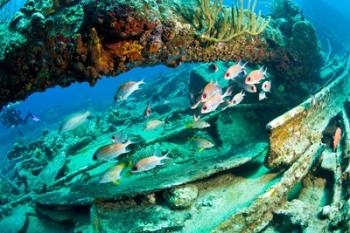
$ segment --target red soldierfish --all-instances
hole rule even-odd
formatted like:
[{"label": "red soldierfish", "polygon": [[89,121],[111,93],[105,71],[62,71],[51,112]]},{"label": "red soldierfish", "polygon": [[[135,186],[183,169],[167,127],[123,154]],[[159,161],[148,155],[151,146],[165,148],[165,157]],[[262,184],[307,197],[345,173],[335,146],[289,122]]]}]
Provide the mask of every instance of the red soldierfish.
[{"label": "red soldierfish", "polygon": [[228,102],[229,106],[230,107],[240,104],[243,100],[245,96],[245,93],[242,91],[238,93],[232,98],[232,100]]},{"label": "red soldierfish", "polygon": [[257,93],[257,89],[255,85],[253,85],[243,84],[243,88],[246,89],[244,90],[250,93]]},{"label": "red soldierfish", "polygon": [[271,90],[271,82],[269,81],[264,81],[261,87],[264,92],[267,93],[265,92],[270,92]]},{"label": "red soldierfish", "polygon": [[218,93],[211,97],[210,98],[209,100],[204,103],[201,109],[201,113],[204,114],[212,112],[216,110],[219,106],[219,105],[225,101],[224,99],[232,94],[232,89],[233,88],[229,87],[224,94],[220,94]]},{"label": "red soldierfish", "polygon": [[96,151],[93,157],[95,159],[104,161],[108,161],[118,157],[123,154],[129,153],[130,151],[126,149],[128,148],[126,147],[133,143],[130,140],[125,143],[119,143],[119,142],[103,146]]},{"label": "red soldierfish", "polygon": [[114,97],[115,102],[116,101],[121,100],[125,100],[133,93],[138,90],[140,90],[140,85],[144,84],[144,81],[142,80],[138,82],[130,81],[123,84],[119,87]]},{"label": "red soldierfish", "polygon": [[224,75],[224,79],[229,80],[235,79],[236,78],[241,74],[243,73],[245,76],[246,70],[246,68],[245,67],[247,63],[241,65],[241,61],[240,60],[237,64],[233,65],[227,69],[227,70]]},{"label": "red soldierfish", "polygon": [[342,131],[340,127],[337,127],[337,128],[334,135],[333,140],[333,149],[335,153],[337,148],[337,147],[341,139],[341,137]]},{"label": "red soldierfish", "polygon": [[208,99],[216,94],[220,94],[222,93],[222,89],[220,88],[216,82],[209,82],[205,87],[202,93],[201,98],[201,102],[203,103],[207,101],[208,101]]},{"label": "red soldierfish", "polygon": [[260,81],[264,79],[265,78],[267,74],[267,70],[262,68],[258,69],[260,70],[255,70],[251,71],[245,79],[245,84],[250,85],[254,85],[260,83]]}]

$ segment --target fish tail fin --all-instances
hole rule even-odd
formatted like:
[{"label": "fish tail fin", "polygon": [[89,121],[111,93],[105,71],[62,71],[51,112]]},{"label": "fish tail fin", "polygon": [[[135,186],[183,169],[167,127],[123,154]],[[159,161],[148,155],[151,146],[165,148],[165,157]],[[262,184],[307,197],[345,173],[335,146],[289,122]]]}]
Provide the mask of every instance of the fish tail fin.
[{"label": "fish tail fin", "polygon": [[262,90],[259,94],[259,101],[261,101],[265,99],[267,99],[266,93],[263,91]]},{"label": "fish tail fin", "polygon": [[223,98],[227,97],[231,95],[232,95],[232,89],[234,89],[230,86],[231,87],[228,87],[223,95]]},{"label": "fish tail fin", "polygon": [[196,109],[199,105],[201,102],[200,100],[198,101],[193,105],[192,104],[191,109]]},{"label": "fish tail fin", "polygon": [[145,84],[144,79],[144,77],[142,80],[138,82],[140,84],[138,85],[142,85]]},{"label": "fish tail fin", "polygon": [[246,64],[247,66],[248,62],[246,62],[242,65],[241,66],[241,70],[244,76],[247,75]]},{"label": "fish tail fin", "polygon": [[170,149],[166,154],[161,157],[161,160],[168,159],[172,159],[168,157],[171,151]]},{"label": "fish tail fin", "polygon": [[125,148],[126,147],[130,145],[134,143],[129,139],[125,144]]},{"label": "fish tail fin", "polygon": [[194,121],[196,121],[200,120],[200,116],[197,116],[195,113],[193,116]]},{"label": "fish tail fin", "polygon": [[263,79],[267,78],[269,76],[267,72],[267,67],[265,66],[263,70],[263,75],[264,73],[263,78]]}]

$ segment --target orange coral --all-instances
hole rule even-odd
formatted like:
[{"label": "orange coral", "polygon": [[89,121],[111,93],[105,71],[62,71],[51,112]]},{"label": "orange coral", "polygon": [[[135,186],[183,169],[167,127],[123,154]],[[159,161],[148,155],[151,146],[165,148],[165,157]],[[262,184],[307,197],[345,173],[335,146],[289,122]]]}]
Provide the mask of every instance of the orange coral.
[{"label": "orange coral", "polygon": [[136,61],[144,59],[143,58],[141,53],[143,48],[143,47],[139,42],[135,41],[123,41],[119,42],[110,44],[106,44],[105,47],[109,49],[109,51],[111,54],[123,59],[123,58],[127,58],[132,61]]},{"label": "orange coral", "polygon": [[96,70],[100,73],[106,74],[112,72],[114,68],[114,64],[110,54],[109,53],[109,52],[104,50],[101,43],[100,39],[95,28],[91,28],[90,34],[91,42],[89,47],[89,51],[91,55],[91,58],[96,67]]}]

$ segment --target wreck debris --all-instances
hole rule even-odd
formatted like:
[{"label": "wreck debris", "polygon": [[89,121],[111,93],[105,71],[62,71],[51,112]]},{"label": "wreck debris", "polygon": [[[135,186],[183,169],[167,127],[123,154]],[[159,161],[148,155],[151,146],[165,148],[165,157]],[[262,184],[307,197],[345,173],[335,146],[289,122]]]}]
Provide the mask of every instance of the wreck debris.
[{"label": "wreck debris", "polygon": [[[345,93],[349,84],[350,61],[350,57],[349,57],[341,75],[335,79],[332,83],[324,88],[312,98],[307,99],[306,101],[274,120],[267,125],[267,128],[270,132],[270,153],[266,160],[266,165],[270,168],[279,168],[288,166],[294,162],[301,154],[303,154],[310,145],[317,142],[321,142],[322,136],[321,134],[327,125],[329,120],[332,118],[342,110],[347,94]],[[341,95],[339,95],[339,91],[343,91]]]},{"label": "wreck debris", "polygon": [[280,182],[269,189],[262,195],[256,199],[252,205],[246,209],[235,215],[218,226],[213,232],[217,233],[230,232],[259,232],[269,224],[273,217],[273,211],[279,208],[282,203],[286,200],[289,190],[295,186],[299,182],[303,179],[314,165],[323,150],[323,146],[320,144],[312,144],[305,153],[302,154],[284,174]]},{"label": "wreck debris", "polygon": [[[162,221],[157,225],[157,229],[190,229],[187,221],[193,222],[191,215],[198,207],[205,208],[220,208],[215,205],[215,198],[206,196],[202,199],[206,189],[204,178],[213,179],[213,174],[219,174],[244,164],[254,164],[253,160],[259,157],[268,157],[266,139],[257,139],[257,134],[264,134],[264,124],[259,127],[249,127],[245,125],[252,125],[250,118],[258,111],[261,117],[264,109],[271,115],[271,109],[277,106],[270,103],[264,105],[244,104],[235,108],[205,116],[203,119],[215,125],[220,134],[217,138],[223,142],[224,146],[229,146],[230,150],[215,152],[216,156],[214,161],[212,155],[181,159],[176,157],[184,156],[186,150],[180,150],[174,154],[174,164],[147,174],[141,174],[123,179],[121,185],[107,184],[96,189],[100,176],[111,165],[86,162],[87,166],[77,170],[70,160],[75,160],[77,150],[73,153],[68,155],[64,167],[60,175],[56,176],[53,181],[23,199],[19,197],[20,202],[10,202],[5,206],[4,213],[21,204],[23,201],[51,207],[58,206],[71,206],[92,205],[91,225],[97,226],[101,233],[107,228],[112,216],[121,216],[123,211],[129,207],[130,213],[154,213],[161,210],[162,216],[176,215],[180,222]],[[235,225],[238,232],[242,232],[246,229],[256,232],[274,221],[274,217],[286,214],[293,214],[292,210],[282,210],[289,204],[286,200],[292,189],[314,170],[325,147],[315,140],[313,144],[297,158],[288,162],[289,169],[273,182],[266,185],[265,189],[258,191],[257,196],[252,197],[247,208],[232,208],[225,216],[226,222],[220,224],[223,218],[215,218],[215,223],[219,227],[214,231],[223,232]],[[39,141],[24,147],[18,146],[9,154],[12,159],[21,159],[17,153],[23,156],[25,161],[36,146],[42,149],[35,152],[47,161],[59,160],[59,153],[70,148],[66,147],[56,150],[60,145],[61,137],[55,137],[55,143],[46,135],[48,141],[44,143]],[[177,148],[174,142],[180,143],[178,139],[192,131],[182,125],[173,131],[169,129],[168,133],[147,141],[139,140],[140,145],[145,146],[149,144],[165,144],[165,140],[174,141],[164,147]],[[314,101],[308,100],[305,108],[296,108],[303,111],[292,111],[287,122],[298,117],[301,112],[307,110],[316,109],[321,106],[320,95],[316,93]],[[182,186],[178,185],[196,181],[201,184],[200,193],[194,189],[184,195],[173,190],[181,190]],[[253,142],[242,147],[244,141],[236,135],[220,132],[225,128],[235,128],[241,136],[245,133],[244,139]],[[343,214],[346,207],[343,196],[337,194],[340,204],[329,205],[331,209],[340,210]],[[110,128],[104,121],[110,117],[98,117],[91,119],[92,123],[98,119],[99,124],[103,128]],[[273,126],[279,129],[290,126],[284,121],[278,121],[278,117]],[[149,229],[151,218],[141,222],[137,229]],[[328,214],[336,227],[345,217],[338,218],[340,214],[333,218],[333,214]],[[103,210],[112,206],[107,215],[96,211],[96,208]],[[35,174],[40,174],[45,167],[50,167],[49,163],[43,162],[43,166]],[[164,197],[169,198],[168,203],[171,208],[158,203],[164,201]],[[176,84],[169,80],[161,88],[166,88]],[[324,129],[329,123],[328,117],[319,129]],[[151,195],[150,200],[146,203],[141,196]],[[207,65],[200,65],[197,69],[203,69],[204,74],[207,69]],[[115,116],[131,117],[130,114],[121,113]],[[47,143],[52,145],[49,151],[44,145]],[[208,224],[205,229],[213,229],[213,225]],[[84,160],[89,160],[88,156],[83,153]],[[134,205],[130,202],[141,203],[143,205]],[[81,164],[81,160],[77,158],[75,162]],[[236,174],[241,175],[242,170],[238,170]],[[192,72],[199,76],[202,72]],[[335,98],[328,101],[341,101]],[[119,226],[116,222],[112,229]],[[154,177],[161,180],[156,183]],[[177,75],[183,77],[184,72]],[[344,150],[340,146],[339,153]],[[298,202],[294,200],[290,206]],[[204,216],[202,211],[198,217]],[[269,140],[279,140],[275,137]],[[328,213],[326,207],[323,213]],[[142,93],[135,93],[136,97]],[[301,136],[298,140],[305,140]],[[188,166],[195,169],[188,170]],[[28,175],[26,179],[33,179]],[[330,84],[324,88],[329,89]],[[154,111],[158,110],[155,105]],[[68,133],[65,137],[70,138]],[[186,114],[184,110],[180,113]],[[324,106],[323,111],[328,107]],[[275,170],[281,167],[277,166]]]},{"label": "wreck debris", "polygon": [[20,188],[14,183],[10,180],[4,175],[0,172],[0,178],[10,185],[13,189],[14,189],[19,193],[21,192]]},{"label": "wreck debris", "polygon": [[[99,176],[109,165],[102,163],[93,163],[79,169],[75,166],[83,161],[89,164],[89,153],[82,153],[79,149],[94,148],[88,143],[101,134],[114,132],[116,127],[128,121],[141,123],[140,117],[131,117],[128,111],[114,111],[107,117],[99,117],[92,122],[102,129],[91,136],[80,137],[74,134],[51,139],[40,140],[28,146],[17,146],[8,157],[20,161],[16,168],[21,171],[14,181],[26,183],[25,191],[31,191],[31,180],[49,177],[49,182],[43,184],[39,183],[32,193],[7,203],[0,212],[3,213],[24,202],[52,207],[59,206],[81,206],[88,205],[91,211],[91,224],[96,232],[104,232],[110,230],[108,223],[113,222],[112,229],[122,229],[140,231],[180,231],[185,229],[188,220],[193,220],[191,215],[199,205],[205,208],[220,208],[215,201],[216,195],[200,200],[199,187],[185,184],[198,180],[201,186],[201,191],[207,188],[205,178],[212,180],[216,174],[222,175],[224,182],[227,176],[221,174],[236,168],[237,179],[243,179],[240,174],[248,175],[238,168],[244,164],[257,167],[255,159],[266,155],[266,165],[282,176],[270,183],[263,179],[259,182],[266,184],[256,198],[252,197],[247,208],[241,206],[231,210],[224,216],[226,221],[218,225],[214,232],[260,232],[279,215],[288,215],[292,218],[298,213],[291,210],[296,206],[309,207],[297,199],[286,201],[293,188],[317,169],[320,156],[331,148],[321,144],[322,133],[334,116],[342,112],[346,133],[344,137],[348,139],[348,118],[344,109],[349,82],[350,57],[346,65],[342,64],[334,70],[337,77],[317,94],[285,114],[272,121],[267,127],[270,134],[270,154],[266,154],[268,146],[263,130],[246,126],[257,120],[256,115],[263,116],[262,111],[281,111],[280,106],[270,103],[262,105],[244,104],[232,109],[215,113],[203,118],[216,126],[215,130],[209,129],[203,130],[205,135],[213,136],[226,149],[216,151],[214,156],[207,154],[203,156],[186,158],[186,150],[175,144],[183,145],[181,139],[191,134],[191,130],[181,125],[174,129],[170,128],[168,132],[154,137],[139,138],[136,147],[159,145],[176,149],[172,166],[125,179],[120,187],[108,184],[96,187]],[[92,21],[85,22],[86,33],[77,33],[72,37],[64,35],[56,37],[53,44],[60,42],[51,55],[59,57],[56,72],[78,72],[80,80],[85,80],[85,74],[91,83],[95,82],[101,74],[124,71],[138,65],[162,62],[174,65],[187,60],[216,60],[215,54],[226,50],[231,46],[226,44],[211,45],[207,48],[197,44],[196,51],[179,52],[173,47],[181,38],[172,29],[179,30],[179,35],[193,37],[193,28],[161,21],[152,25],[148,19],[144,20],[131,9],[138,4],[136,0],[121,18],[110,20],[123,10],[117,7],[104,10],[102,2],[97,2],[96,11],[86,9]],[[348,158],[348,140],[343,140],[336,155],[334,174],[334,194],[330,203],[322,209],[323,215],[331,220],[330,225],[333,229],[346,221],[346,196],[347,174],[350,169],[340,164]],[[111,31],[104,31],[104,22],[111,23],[131,23],[134,30],[117,34],[120,25],[116,25]],[[237,139],[237,135],[220,132],[225,128],[233,128],[246,134],[245,139],[253,140],[249,143]],[[174,112],[173,118],[182,117],[188,112],[179,110]],[[174,85],[169,76],[162,88],[166,89]],[[235,50],[232,54],[223,54],[228,60],[240,53]],[[69,66],[70,54],[74,54],[74,69]],[[305,27],[310,28],[308,24],[296,22],[298,30]],[[74,138],[74,142],[62,147],[62,140],[69,140]],[[134,221],[122,222],[114,221],[126,217]],[[40,15],[35,16],[40,26],[44,20]],[[246,55],[251,58],[255,49],[254,45]],[[135,224],[134,216],[146,216]],[[172,209],[157,203],[165,200]],[[49,73],[45,69],[39,77],[45,77]],[[263,54],[262,58],[271,61],[269,55]],[[154,106],[155,112],[165,106]],[[291,54],[286,53],[284,59],[288,60]],[[298,224],[308,223],[299,218]],[[292,41],[297,41],[298,37],[295,33]],[[152,42],[146,40],[151,33]],[[168,48],[173,51],[169,54],[165,54]],[[331,77],[329,73],[324,75],[325,79]],[[137,27],[139,22],[146,27]],[[251,30],[257,32],[260,30],[256,27]],[[207,231],[214,226],[205,226]],[[215,222],[224,220],[216,217]],[[266,119],[257,122],[261,125]],[[243,116],[243,110],[249,112]],[[146,50],[153,55],[148,56]],[[190,43],[197,42],[194,38]]]}]

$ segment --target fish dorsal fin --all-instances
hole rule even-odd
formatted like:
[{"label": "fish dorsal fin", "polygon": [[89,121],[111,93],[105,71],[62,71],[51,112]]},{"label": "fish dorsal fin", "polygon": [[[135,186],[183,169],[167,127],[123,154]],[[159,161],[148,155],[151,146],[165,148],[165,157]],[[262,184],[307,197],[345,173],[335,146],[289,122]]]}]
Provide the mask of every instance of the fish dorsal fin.
[{"label": "fish dorsal fin", "polygon": [[196,122],[200,120],[200,116],[197,116],[195,113],[193,116],[193,120]]}]

